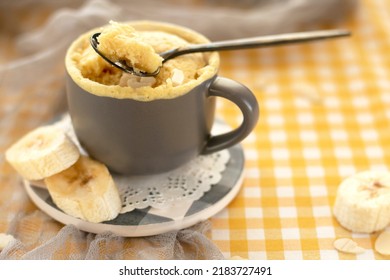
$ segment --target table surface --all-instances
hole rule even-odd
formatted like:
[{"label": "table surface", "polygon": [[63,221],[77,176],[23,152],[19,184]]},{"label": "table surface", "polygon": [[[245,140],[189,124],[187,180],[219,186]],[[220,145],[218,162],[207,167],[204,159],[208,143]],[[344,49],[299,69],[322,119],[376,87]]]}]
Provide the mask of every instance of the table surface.
[{"label": "table surface", "polygon": [[[251,259],[387,259],[373,250],[374,241],[378,234],[358,234],[349,232],[340,226],[332,214],[332,208],[338,186],[344,178],[357,172],[370,169],[386,170],[390,164],[390,50],[390,2],[377,0],[367,1],[362,2],[354,17],[341,27],[351,30],[352,36],[348,38],[254,50],[247,50],[221,53],[222,61],[220,75],[242,82],[255,93],[260,106],[260,118],[254,132],[242,142],[246,159],[244,183],[239,193],[229,206],[210,219],[212,226],[208,236],[227,258],[234,256]],[[9,144],[50,116],[51,109],[34,110],[43,100],[0,94],[0,110],[1,122],[0,155]],[[2,157],[0,161],[0,203],[5,210],[0,215],[0,232],[7,231],[10,226],[21,227],[10,223],[11,217],[20,210],[33,212],[37,207],[24,196],[23,205],[14,202],[21,198],[12,191],[19,180],[17,175]],[[333,241],[340,237],[350,237],[366,249],[365,253],[358,255],[338,253],[333,246]],[[221,100],[218,104],[218,115],[233,127],[240,124],[241,116],[238,110],[227,101]],[[32,231],[42,231],[49,228],[29,222],[22,225]],[[49,219],[50,230],[57,231],[61,228],[60,224]],[[57,104],[59,96],[45,97],[44,102]],[[7,117],[15,104],[19,104],[18,110],[11,119]],[[1,59],[13,54],[3,50]]]}]

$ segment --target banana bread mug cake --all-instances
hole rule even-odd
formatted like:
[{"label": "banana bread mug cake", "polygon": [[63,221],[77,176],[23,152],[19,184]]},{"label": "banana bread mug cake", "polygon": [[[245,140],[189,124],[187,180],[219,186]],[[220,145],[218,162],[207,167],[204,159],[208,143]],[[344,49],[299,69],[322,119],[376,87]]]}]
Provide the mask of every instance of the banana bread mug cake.
[{"label": "banana bread mug cake", "polygon": [[[217,52],[185,54],[169,60],[164,63],[158,53],[178,47],[209,42],[206,37],[188,28],[166,23],[147,21],[120,23],[111,21],[108,25],[95,29],[83,34],[72,43],[66,55],[65,62],[68,75],[67,82],[67,92],[69,112],[78,139],[89,155],[107,165],[112,171],[124,174],[150,174],[164,172],[175,168],[201,154],[206,154],[230,147],[244,139],[251,131],[257,122],[259,112],[256,99],[250,90],[237,82],[218,76],[219,56]],[[237,105],[243,113],[244,119],[239,127],[225,134],[213,136],[210,133],[214,121],[215,105],[215,95],[228,99]],[[113,61],[121,60],[133,66],[139,71],[152,72],[161,67],[159,74],[152,77],[141,77],[125,73],[107,62],[90,46],[90,36],[100,31],[98,50]]]},{"label": "banana bread mug cake", "polygon": [[107,62],[91,47],[89,39],[94,32],[101,32],[99,38],[99,50],[113,61],[122,59],[139,69],[148,72],[154,72],[162,63],[162,59],[158,53],[193,43],[204,43],[209,41],[203,36],[185,29],[179,29],[171,25],[159,25],[157,29],[154,23],[149,22],[125,23],[119,23],[111,21],[109,25],[102,28],[96,29],[83,35],[73,43],[69,50],[66,60],[66,65],[70,75],[80,86],[96,95],[107,96],[118,98],[129,98],[142,101],[148,101],[156,99],[172,98],[186,93],[190,89],[215,75],[219,66],[219,57],[217,53],[199,53],[189,54],[177,57],[164,63],[160,73],[155,77],[140,77],[125,73]]}]

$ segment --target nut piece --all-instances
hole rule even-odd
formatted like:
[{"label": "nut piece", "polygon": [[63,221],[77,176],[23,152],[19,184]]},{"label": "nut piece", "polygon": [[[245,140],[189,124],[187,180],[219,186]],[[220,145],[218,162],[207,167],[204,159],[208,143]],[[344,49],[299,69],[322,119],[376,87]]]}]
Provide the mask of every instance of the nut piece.
[{"label": "nut piece", "polygon": [[333,245],[338,251],[351,254],[359,254],[364,252],[364,248],[360,247],[356,242],[351,239],[347,238],[339,238],[341,239],[336,239],[333,244]]},{"label": "nut piece", "polygon": [[174,86],[178,86],[182,84],[183,84],[184,80],[184,75],[183,71],[180,70],[175,68],[176,69],[173,69],[172,75],[171,79]]},{"label": "nut piece", "polygon": [[142,77],[130,74],[128,74],[124,73],[121,78],[119,84],[120,86],[125,87],[137,88],[144,87],[151,87],[156,81],[157,80],[153,77]]},{"label": "nut piece", "polygon": [[375,250],[379,253],[383,255],[390,255],[390,232],[388,231],[384,231],[378,236],[375,242]]},{"label": "nut piece", "polygon": [[0,250],[4,249],[4,248],[12,241],[16,239],[11,235],[3,233],[0,233]]}]

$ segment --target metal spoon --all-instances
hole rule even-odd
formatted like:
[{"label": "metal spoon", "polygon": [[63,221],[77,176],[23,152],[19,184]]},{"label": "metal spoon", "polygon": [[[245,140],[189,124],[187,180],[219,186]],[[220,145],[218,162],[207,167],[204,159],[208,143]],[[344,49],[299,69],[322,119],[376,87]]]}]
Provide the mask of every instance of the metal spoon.
[{"label": "metal spoon", "polygon": [[[234,50],[261,47],[303,42],[332,38],[349,36],[351,33],[345,30],[323,30],[319,31],[314,31],[284,34],[264,36],[249,38],[214,42],[203,44],[194,44],[166,51],[159,54],[163,59],[163,63],[171,59],[181,55],[198,52],[208,52],[213,51]],[[127,73],[145,77],[146,76],[156,76],[160,71],[161,67],[152,73],[145,72],[134,68],[123,60],[113,61],[106,57],[103,53],[98,50],[98,37],[101,33],[95,33],[90,37],[90,42],[95,51],[104,59],[111,64],[116,67]]]}]

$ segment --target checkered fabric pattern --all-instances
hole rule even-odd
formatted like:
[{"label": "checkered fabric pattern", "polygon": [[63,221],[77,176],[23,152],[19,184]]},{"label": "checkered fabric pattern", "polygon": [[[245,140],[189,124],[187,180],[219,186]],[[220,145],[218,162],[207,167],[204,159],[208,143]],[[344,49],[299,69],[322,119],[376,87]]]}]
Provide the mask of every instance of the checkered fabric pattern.
[{"label": "checkered fabric pattern", "polygon": [[[242,190],[230,206],[212,219],[213,224],[211,238],[227,256],[237,255],[251,259],[385,259],[372,249],[377,234],[354,234],[342,228],[333,217],[332,210],[337,188],[342,179],[359,171],[370,169],[387,169],[390,165],[390,68],[388,50],[390,46],[389,22],[390,1],[363,1],[356,15],[345,27],[352,32],[352,38],[246,51],[222,53],[222,66],[221,75],[240,81],[254,91],[260,104],[260,120],[254,132],[243,142],[246,158],[246,177]],[[362,255],[349,255],[336,252],[332,243],[338,237],[349,237],[368,250]],[[221,102],[220,111],[232,127],[241,123],[240,114],[227,102]]]},{"label": "checkered fabric pattern", "polygon": [[[388,51],[390,47],[390,1],[364,0],[355,14],[344,27],[352,31],[353,37],[305,44],[221,53],[222,62],[220,75],[242,82],[255,93],[260,105],[260,120],[252,134],[242,143],[246,159],[244,184],[238,195],[228,207],[210,219],[212,227],[209,237],[227,258],[234,256],[255,259],[387,259],[372,249],[377,234],[354,234],[342,228],[333,217],[332,208],[338,186],[342,179],[361,170],[374,169],[388,169],[390,161],[390,63]],[[31,250],[43,240],[55,235],[61,228],[60,224],[37,212],[37,208],[22,192],[19,177],[5,161],[3,155],[6,148],[23,134],[51,118],[61,100],[60,96],[50,94],[50,87],[58,87],[59,80],[55,80],[50,84],[40,85],[39,81],[19,95],[2,92],[0,79],[0,204],[3,209],[0,213],[0,232],[12,230],[19,233],[17,237]],[[367,250],[359,255],[338,253],[331,244],[338,237],[350,237]],[[241,121],[241,113],[227,101],[219,100],[218,113],[230,126],[237,126]],[[0,62],[5,61],[13,56],[12,42],[1,37]],[[16,224],[11,224],[12,219],[22,212],[30,215]],[[69,244],[61,255],[83,244]],[[119,246],[131,246],[125,243],[114,248],[120,250]]]}]

